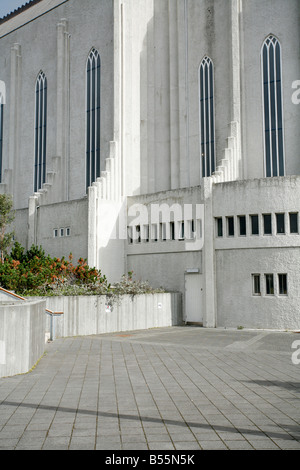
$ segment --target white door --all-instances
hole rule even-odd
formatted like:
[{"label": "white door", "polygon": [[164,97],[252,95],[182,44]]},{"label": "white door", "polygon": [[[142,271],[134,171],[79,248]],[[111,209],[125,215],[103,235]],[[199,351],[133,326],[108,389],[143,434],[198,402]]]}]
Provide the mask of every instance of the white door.
[{"label": "white door", "polygon": [[203,324],[203,308],[202,304],[203,300],[202,297],[203,293],[202,276],[201,274],[191,273],[186,273],[185,276],[185,321],[188,323],[198,323]]}]

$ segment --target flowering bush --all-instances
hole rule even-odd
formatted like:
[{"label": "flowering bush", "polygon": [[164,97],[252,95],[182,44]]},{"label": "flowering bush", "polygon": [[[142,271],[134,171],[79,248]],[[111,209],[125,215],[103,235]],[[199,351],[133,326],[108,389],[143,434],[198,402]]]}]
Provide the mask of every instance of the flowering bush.
[{"label": "flowering bush", "polygon": [[76,286],[83,286],[87,289],[93,290],[97,287],[107,291],[109,287],[105,276],[102,276],[101,271],[88,266],[86,260],[80,258],[76,266],[72,262],[73,258],[71,253],[69,259],[46,256],[44,250],[33,245],[30,250],[26,251],[19,243],[15,243],[10,255],[5,258],[3,263],[0,263],[0,285],[8,290],[12,290],[21,295],[48,295],[65,287]]},{"label": "flowering bush", "polygon": [[80,258],[75,266],[73,263],[73,257],[70,253],[69,259],[46,256],[44,250],[40,247],[32,246],[27,252],[17,241],[11,251],[10,255],[5,257],[4,261],[0,265],[0,286],[6,289],[11,290],[20,295],[27,296],[87,295],[106,295],[111,303],[115,301],[126,294],[133,296],[141,294],[147,294],[159,292],[165,292],[161,289],[154,289],[146,282],[133,279],[133,273],[129,272],[127,276],[122,276],[121,281],[112,286],[108,283],[105,275],[102,275],[100,270],[88,266],[86,260]]}]

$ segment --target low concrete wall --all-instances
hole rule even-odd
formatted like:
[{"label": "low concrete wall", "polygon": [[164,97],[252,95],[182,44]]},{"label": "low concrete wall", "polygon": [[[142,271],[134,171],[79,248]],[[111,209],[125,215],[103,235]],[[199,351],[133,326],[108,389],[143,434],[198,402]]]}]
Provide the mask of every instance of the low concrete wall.
[{"label": "low concrete wall", "polygon": [[[54,317],[54,338],[63,337],[78,336],[101,334],[171,326],[182,324],[182,302],[180,293],[167,293],[163,294],[157,294],[139,295],[132,297],[126,294],[116,301],[109,307],[107,296],[46,297],[46,307],[53,312],[63,312],[63,315]],[[46,332],[50,332],[50,320],[48,317],[47,322]]]},{"label": "low concrete wall", "polygon": [[25,302],[15,301],[0,302],[0,377],[5,377],[19,374],[26,373],[33,367],[43,354],[45,349],[45,339],[46,317],[45,313],[46,303],[45,299]]}]

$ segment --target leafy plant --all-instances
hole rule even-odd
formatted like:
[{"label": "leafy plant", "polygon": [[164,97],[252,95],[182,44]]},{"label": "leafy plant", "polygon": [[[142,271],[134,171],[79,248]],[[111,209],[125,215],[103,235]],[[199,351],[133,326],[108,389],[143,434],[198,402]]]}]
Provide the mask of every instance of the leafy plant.
[{"label": "leafy plant", "polygon": [[108,304],[112,306],[114,302],[118,302],[123,295],[131,295],[132,299],[136,295],[164,292],[164,289],[155,289],[150,286],[148,282],[134,279],[133,272],[129,272],[127,276],[122,276],[121,280],[113,286],[109,284],[105,275],[102,275],[100,270],[89,267],[86,260],[81,257],[75,266],[73,263],[73,256],[71,253],[68,259],[52,257],[50,255],[46,255],[42,247],[33,246],[27,251],[17,242],[13,245],[10,255],[6,256],[2,264],[0,264],[0,285],[5,288],[13,291],[20,295],[29,296],[106,295]]},{"label": "leafy plant", "polygon": [[120,281],[114,284],[107,293],[107,304],[113,307],[113,304],[119,302],[123,295],[130,295],[132,299],[137,295],[147,294],[162,293],[166,291],[162,288],[155,288],[151,287],[148,281],[144,281],[136,279],[134,279],[134,274],[132,271],[127,273],[129,275],[123,275]]},{"label": "leafy plant", "polygon": [[76,285],[92,291],[96,288],[109,289],[106,277],[101,275],[101,271],[88,266],[86,260],[80,258],[76,266],[72,263],[73,257],[71,253],[69,259],[46,256],[42,247],[32,246],[27,252],[17,241],[13,247],[9,256],[6,256],[3,262],[0,266],[0,282],[1,286],[9,290],[13,290],[20,295],[52,295],[56,292],[61,292],[63,288],[69,288]]}]

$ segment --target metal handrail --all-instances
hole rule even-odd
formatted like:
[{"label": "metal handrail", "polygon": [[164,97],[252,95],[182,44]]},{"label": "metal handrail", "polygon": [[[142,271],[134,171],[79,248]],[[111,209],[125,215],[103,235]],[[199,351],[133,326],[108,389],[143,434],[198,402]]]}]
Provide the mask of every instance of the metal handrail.
[{"label": "metal handrail", "polygon": [[[64,314],[64,312],[54,312],[51,310],[47,308],[45,310],[46,314],[50,316],[51,317],[50,324],[50,341],[53,341],[54,337],[55,329],[55,325],[53,319],[53,317],[58,316],[60,316]],[[18,299],[24,301],[26,301],[29,300],[16,294],[15,293],[3,288],[4,287],[0,287],[0,291],[2,291],[11,296]]]}]

